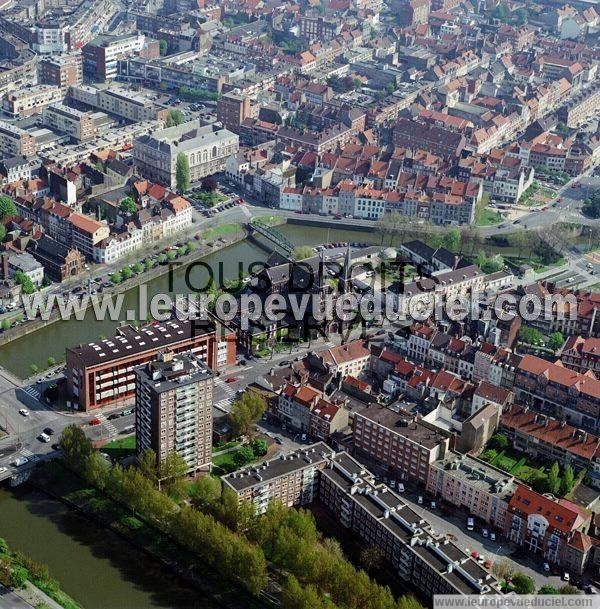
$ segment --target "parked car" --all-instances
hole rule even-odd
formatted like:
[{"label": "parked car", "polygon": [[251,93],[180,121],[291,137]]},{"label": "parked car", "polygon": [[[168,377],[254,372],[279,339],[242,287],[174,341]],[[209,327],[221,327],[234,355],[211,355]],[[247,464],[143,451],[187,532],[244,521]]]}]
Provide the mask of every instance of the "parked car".
[{"label": "parked car", "polygon": [[96,426],[101,424],[101,423],[100,419],[96,418],[92,418],[89,423],[90,426]]},{"label": "parked car", "polygon": [[423,497],[419,495],[417,501],[419,505],[422,505],[423,503]]},{"label": "parked car", "polygon": [[121,417],[121,414],[119,413],[112,413],[106,418],[110,421],[117,419]]},{"label": "parked car", "polygon": [[47,434],[43,433],[42,433],[38,435],[38,438],[41,442],[46,443],[50,442],[50,438]]},{"label": "parked car", "polygon": [[12,465],[16,467],[20,467],[28,463],[29,459],[28,458],[23,456],[19,456],[12,461],[11,464]]},{"label": "parked car", "polygon": [[472,517],[468,517],[467,520],[466,527],[468,531],[473,531],[474,529],[474,520]]},{"label": "parked car", "polygon": [[484,538],[488,538],[489,537],[489,533],[487,528],[483,528],[482,531],[482,535]]},{"label": "parked car", "polygon": [[403,493],[405,490],[404,484],[402,483],[398,483],[398,487],[397,489],[399,493]]},{"label": "parked car", "polygon": [[133,413],[133,409],[124,409],[124,410],[120,412],[121,416],[127,416]]},{"label": "parked car", "polygon": [[492,532],[490,534],[490,540],[492,541],[496,541],[496,533]]},{"label": "parked car", "polygon": [[47,427],[43,429],[43,433],[49,436],[50,436],[54,435],[54,431],[52,428],[48,427]]},{"label": "parked car", "polygon": [[565,582],[569,582],[570,580],[570,574],[568,572],[564,572],[562,578]]},{"label": "parked car", "polygon": [[23,408],[19,410],[19,414],[20,414],[25,417],[29,417],[30,414],[28,410],[24,408]]},{"label": "parked car", "polygon": [[227,383],[233,383],[237,381],[237,378],[235,377],[229,377],[224,381]]},{"label": "parked car", "polygon": [[544,572],[550,573],[550,566],[548,562],[544,562],[543,564],[543,568]]}]

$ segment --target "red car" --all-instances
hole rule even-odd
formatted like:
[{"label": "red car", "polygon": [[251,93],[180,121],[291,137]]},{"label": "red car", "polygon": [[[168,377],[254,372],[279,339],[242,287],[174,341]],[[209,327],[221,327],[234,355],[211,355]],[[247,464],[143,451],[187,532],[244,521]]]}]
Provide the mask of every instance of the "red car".
[{"label": "red car", "polygon": [[224,381],[227,383],[233,383],[237,381],[237,378],[235,377],[229,377]]},{"label": "red car", "polygon": [[101,423],[101,422],[98,418],[94,418],[89,421],[90,426],[94,426],[102,424]]}]

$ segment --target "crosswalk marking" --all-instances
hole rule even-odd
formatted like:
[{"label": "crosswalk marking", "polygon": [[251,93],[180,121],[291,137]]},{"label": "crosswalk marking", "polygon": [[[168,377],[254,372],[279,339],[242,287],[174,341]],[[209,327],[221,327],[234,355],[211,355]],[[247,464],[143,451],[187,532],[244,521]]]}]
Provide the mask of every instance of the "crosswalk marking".
[{"label": "crosswalk marking", "polygon": [[22,449],[21,452],[22,455],[26,457],[30,457],[34,455],[34,454],[31,450],[27,449]]},{"label": "crosswalk marking", "polygon": [[213,404],[213,406],[219,410],[226,412],[229,412],[230,408],[229,408],[231,405],[233,401],[231,398],[226,398],[228,399],[223,399]]},{"label": "crosswalk marking", "polygon": [[111,436],[113,435],[117,435],[118,431],[112,421],[108,420],[104,414],[99,414],[98,418],[107,430]]},{"label": "crosswalk marking", "polygon": [[39,398],[41,394],[38,390],[31,386],[27,386],[22,388],[25,393],[26,393],[37,400]]}]

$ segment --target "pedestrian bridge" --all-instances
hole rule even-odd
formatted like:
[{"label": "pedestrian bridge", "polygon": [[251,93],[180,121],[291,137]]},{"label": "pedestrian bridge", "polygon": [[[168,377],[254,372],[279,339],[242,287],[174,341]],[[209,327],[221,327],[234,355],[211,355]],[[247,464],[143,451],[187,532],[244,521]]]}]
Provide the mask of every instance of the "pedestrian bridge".
[{"label": "pedestrian bridge", "polygon": [[295,245],[290,241],[280,232],[263,221],[257,218],[250,221],[247,225],[248,230],[251,232],[256,232],[280,248],[290,257],[295,247]]}]

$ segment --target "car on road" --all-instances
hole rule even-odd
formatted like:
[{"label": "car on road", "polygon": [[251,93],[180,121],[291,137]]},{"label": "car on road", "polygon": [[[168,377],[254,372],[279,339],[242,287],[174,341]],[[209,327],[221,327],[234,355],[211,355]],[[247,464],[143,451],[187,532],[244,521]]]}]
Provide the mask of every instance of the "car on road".
[{"label": "car on road", "polygon": [[50,442],[50,436],[44,433],[42,433],[38,435],[38,440],[39,440],[44,443],[46,443]]},{"label": "car on road", "polygon": [[124,429],[120,431],[120,434],[124,434],[122,435],[133,433],[135,430],[135,426],[133,425],[131,425],[124,428]]},{"label": "car on road", "polygon": [[467,523],[466,527],[468,531],[473,531],[474,529],[474,520],[472,517],[468,517],[467,519]]},{"label": "car on road", "polygon": [[405,490],[404,484],[402,483],[398,483],[398,489],[397,487],[398,492],[403,493]]},{"label": "car on road", "polygon": [[280,445],[283,444],[283,441],[280,437],[276,436],[275,438],[275,442]]},{"label": "car on road", "polygon": [[487,528],[483,528],[482,531],[482,535],[484,538],[488,538],[489,536],[489,532]]},{"label": "car on road", "polygon": [[235,377],[229,377],[224,381],[227,383],[233,383],[237,381],[237,378]]},{"label": "car on road", "polygon": [[54,435],[54,431],[52,428],[48,427],[47,427],[43,429],[43,433],[49,436],[50,436]]},{"label": "car on road", "polygon": [[544,562],[543,564],[543,568],[544,572],[550,573],[550,566],[548,562]]},{"label": "car on road", "polygon": [[490,534],[490,540],[495,542],[496,540],[496,533],[492,532]]},{"label": "car on road", "polygon": [[287,360],[281,360],[283,361],[279,362],[279,366],[284,367],[290,366],[291,362]]},{"label": "car on road", "polygon": [[423,503],[423,497],[419,495],[417,501],[419,505],[422,505]]},{"label": "car on road", "polygon": [[121,413],[111,413],[107,418],[107,420],[111,421],[117,419],[121,417]]},{"label": "car on road", "polygon": [[15,467],[20,467],[28,463],[29,459],[28,458],[23,456],[20,456],[16,458],[10,463]]},{"label": "car on road", "polygon": [[96,418],[93,418],[89,421],[89,425],[92,426],[96,426],[101,424],[101,423],[100,419]]},{"label": "car on road", "polygon": [[29,417],[30,415],[29,411],[27,409],[23,408],[19,410],[19,414],[20,414],[25,417]]},{"label": "car on road", "polygon": [[570,580],[570,574],[568,572],[564,572],[562,578],[565,582],[569,582]]},{"label": "car on road", "polygon": [[134,412],[133,409],[124,409],[121,413],[120,412],[121,416],[126,416],[130,415]]}]

